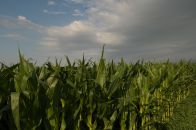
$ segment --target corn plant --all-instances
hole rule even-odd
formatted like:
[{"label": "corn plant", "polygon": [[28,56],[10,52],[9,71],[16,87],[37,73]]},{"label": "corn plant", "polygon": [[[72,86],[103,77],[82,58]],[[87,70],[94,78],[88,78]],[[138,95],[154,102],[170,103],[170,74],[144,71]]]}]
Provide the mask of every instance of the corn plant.
[{"label": "corn plant", "polygon": [[81,60],[78,60],[71,63],[68,57],[66,57],[67,64],[62,65],[57,59],[55,63],[47,62],[40,67],[28,61],[19,53],[20,63],[11,66],[1,65],[0,72],[0,128],[12,130],[27,130],[25,129],[40,130],[44,129],[51,130],[137,130],[167,129],[165,124],[169,123],[173,115],[176,106],[186,98],[190,92],[189,88],[195,84],[195,64],[187,61],[181,61],[177,63],[166,62],[160,63],[156,63],[139,61],[128,65],[122,58],[120,62],[116,63],[114,61],[108,62],[104,58],[104,51],[102,51],[101,60],[97,63],[90,60],[85,60],[84,55]]}]

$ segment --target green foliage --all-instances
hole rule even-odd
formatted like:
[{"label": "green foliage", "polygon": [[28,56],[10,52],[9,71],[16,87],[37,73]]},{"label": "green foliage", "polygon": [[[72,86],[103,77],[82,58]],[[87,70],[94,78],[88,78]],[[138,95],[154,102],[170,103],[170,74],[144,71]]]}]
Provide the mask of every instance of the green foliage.
[{"label": "green foliage", "polygon": [[[168,125],[171,130],[194,130],[196,127],[196,95],[196,85],[194,85],[189,88],[189,90],[190,92],[187,98],[178,104],[175,108],[174,113]],[[195,75],[196,73],[196,67],[194,67],[194,69],[192,71],[194,74]],[[193,77],[195,78],[193,79],[196,80],[196,76]]]},{"label": "green foliage", "polygon": [[190,93],[190,89],[195,83],[195,64],[184,61],[177,63],[164,62],[164,63],[138,62],[134,64],[126,64],[123,59],[118,63],[108,62],[103,58],[103,51],[101,58],[98,64],[94,62],[83,59],[71,63],[68,57],[66,57],[67,65],[61,66],[57,60],[55,64],[48,62],[41,66],[35,66],[27,60],[20,54],[20,63],[9,67],[2,64],[0,71],[0,128],[12,130],[24,130],[28,129],[39,130],[45,129],[50,130],[103,130],[132,130],[165,129],[167,125],[173,118],[173,114],[176,106],[186,100]]}]

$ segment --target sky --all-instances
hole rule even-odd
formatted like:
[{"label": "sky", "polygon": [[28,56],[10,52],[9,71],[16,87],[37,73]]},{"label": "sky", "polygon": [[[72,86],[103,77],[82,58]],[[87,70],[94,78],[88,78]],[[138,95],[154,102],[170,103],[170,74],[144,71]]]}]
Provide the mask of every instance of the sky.
[{"label": "sky", "polygon": [[109,60],[114,59],[116,62],[122,58],[129,62],[133,62],[138,60],[155,61],[163,61],[168,59],[171,61],[177,61],[181,59],[192,60],[196,60],[196,0],[0,0],[0,61],[7,64],[18,62],[18,47],[26,58],[31,58],[34,62],[43,63],[49,58],[64,58],[65,55],[73,59],[82,59],[83,52],[86,58],[91,58],[95,60],[99,58],[102,46],[105,45],[105,58]]}]

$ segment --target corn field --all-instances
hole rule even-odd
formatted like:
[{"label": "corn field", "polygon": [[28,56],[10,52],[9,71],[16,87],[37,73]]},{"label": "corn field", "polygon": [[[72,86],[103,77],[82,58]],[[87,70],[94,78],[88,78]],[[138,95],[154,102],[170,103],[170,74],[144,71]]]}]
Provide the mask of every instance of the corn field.
[{"label": "corn field", "polygon": [[189,87],[195,84],[195,64],[187,61],[181,61],[177,63],[172,63],[168,61],[163,63],[156,63],[139,61],[128,65],[123,59],[117,63],[112,61],[108,62],[104,59],[102,51],[102,55],[98,63],[88,60],[83,59],[72,62],[66,57],[67,64],[63,66],[57,60],[54,64],[47,62],[41,66],[37,66],[25,59],[23,55],[19,55],[20,59],[19,63],[11,66],[1,65],[0,72],[0,129],[5,130],[157,130],[166,129],[166,125],[170,120],[173,114],[175,107],[189,95]]}]

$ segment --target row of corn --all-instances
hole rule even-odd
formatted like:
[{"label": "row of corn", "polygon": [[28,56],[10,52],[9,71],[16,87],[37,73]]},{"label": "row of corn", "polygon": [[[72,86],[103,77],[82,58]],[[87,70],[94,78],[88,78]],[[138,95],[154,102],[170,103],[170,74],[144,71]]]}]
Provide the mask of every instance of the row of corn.
[{"label": "row of corn", "polygon": [[66,56],[67,64],[63,67],[58,61],[55,63],[47,62],[41,67],[31,63],[20,54],[20,63],[8,67],[2,63],[0,70],[0,129],[17,130],[73,130],[143,130],[164,129],[164,125],[168,123],[177,105],[189,95],[189,87],[195,83],[195,65],[196,64],[184,61],[176,63],[165,62],[163,63],[139,62],[132,64],[128,64],[123,61],[123,58],[119,63],[107,62],[102,56],[99,63],[94,62],[83,59],[71,63]]}]

